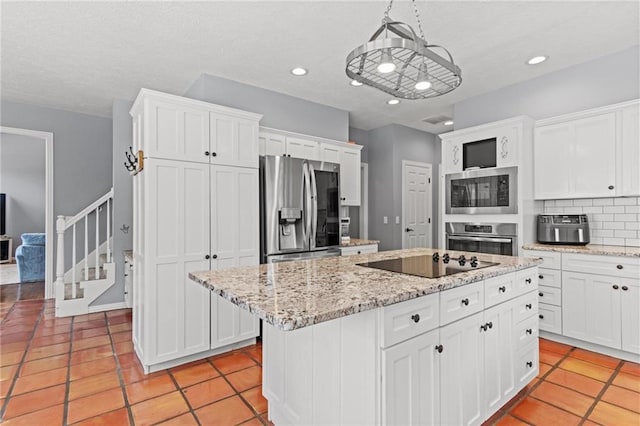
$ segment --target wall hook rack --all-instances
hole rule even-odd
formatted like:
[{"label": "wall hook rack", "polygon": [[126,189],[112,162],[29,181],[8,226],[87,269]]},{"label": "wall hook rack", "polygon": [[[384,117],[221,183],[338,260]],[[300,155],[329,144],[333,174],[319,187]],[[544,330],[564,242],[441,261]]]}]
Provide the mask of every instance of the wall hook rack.
[{"label": "wall hook rack", "polygon": [[143,170],[144,166],[144,156],[142,150],[138,150],[137,153],[134,153],[130,145],[128,153],[125,150],[126,161],[124,162],[125,168],[129,171],[132,176],[134,176]]}]

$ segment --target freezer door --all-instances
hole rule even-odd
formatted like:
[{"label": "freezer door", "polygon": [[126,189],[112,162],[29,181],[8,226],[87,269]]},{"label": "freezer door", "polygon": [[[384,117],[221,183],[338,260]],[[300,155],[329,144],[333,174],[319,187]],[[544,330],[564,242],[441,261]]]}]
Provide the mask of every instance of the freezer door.
[{"label": "freezer door", "polygon": [[263,198],[265,219],[263,223],[265,242],[265,255],[304,251],[309,249],[304,197],[305,197],[304,180],[304,160],[280,156],[266,156],[264,162],[264,181]]}]

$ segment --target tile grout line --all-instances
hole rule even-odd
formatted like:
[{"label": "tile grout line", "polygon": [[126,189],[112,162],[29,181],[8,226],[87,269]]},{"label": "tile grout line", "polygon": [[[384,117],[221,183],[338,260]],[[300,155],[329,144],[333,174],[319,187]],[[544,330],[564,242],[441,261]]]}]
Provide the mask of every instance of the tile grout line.
[{"label": "tile grout line", "polygon": [[67,376],[65,384],[65,396],[63,410],[63,415],[62,422],[63,426],[67,426],[68,424],[67,420],[68,416],[70,388],[71,382],[71,361],[73,350],[73,334],[75,322],[75,316],[71,316],[71,321],[69,333],[70,341],[68,356],[69,355],[67,363]]},{"label": "tile grout line", "polygon": [[[25,361],[28,352],[31,347],[32,341],[38,326],[40,323],[44,313],[46,302],[43,302],[39,313],[32,330],[30,338],[26,341],[28,342],[24,350],[24,354],[22,356],[8,390],[0,412],[0,420],[4,422],[4,416],[14,389],[16,384],[19,377],[19,374]],[[15,302],[11,309],[12,312],[15,308]],[[6,319],[9,314],[7,314]]]},{"label": "tile grout line", "polygon": [[[119,379],[121,391],[122,391],[124,404],[128,414],[130,426],[134,426],[134,422],[133,415],[130,404],[129,404],[124,380],[118,354],[117,355],[115,344],[111,331],[108,317],[107,312],[104,312],[107,331],[107,334],[109,338],[113,356],[115,361],[116,367],[116,371]],[[119,409],[115,409],[103,414],[118,410]]]},{"label": "tile grout line", "polygon": [[[173,375],[172,369],[166,369],[167,373],[174,384],[174,385],[179,392],[186,404],[189,409],[188,412],[192,414],[196,421],[199,426],[203,425],[202,424],[196,414],[194,409],[186,396],[183,391],[183,388],[179,384]],[[170,419],[177,418],[185,413],[181,413],[171,418]],[[160,423],[165,421],[169,419],[167,419],[163,419]]]},{"label": "tile grout line", "polygon": [[[620,360],[617,366],[602,389],[599,393],[594,399],[594,401],[590,408],[587,411],[583,418],[583,424],[592,413],[597,405],[601,400],[601,399],[612,384],[615,379],[618,375],[618,374],[624,363],[624,361]],[[612,404],[616,406],[618,405]]]}]

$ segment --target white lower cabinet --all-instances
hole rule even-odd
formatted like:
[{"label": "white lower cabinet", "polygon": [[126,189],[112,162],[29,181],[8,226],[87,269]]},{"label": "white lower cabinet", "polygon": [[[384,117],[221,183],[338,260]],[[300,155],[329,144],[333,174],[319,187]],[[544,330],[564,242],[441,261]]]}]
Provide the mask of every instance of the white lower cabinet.
[{"label": "white lower cabinet", "polygon": [[259,333],[259,319],[244,309],[242,309],[211,291],[211,349],[215,349],[221,347],[256,337]]},{"label": "white lower cabinet", "polygon": [[441,374],[441,357],[437,349],[441,341],[439,330],[436,329],[382,351],[382,398],[384,402],[382,408],[383,423],[389,425],[436,425],[441,423],[440,418],[441,388],[440,378]]},{"label": "white lower cabinet", "polygon": [[621,289],[621,322],[622,340],[621,344],[622,350],[638,354],[640,354],[640,282],[637,280],[632,280],[626,279],[620,283]]}]

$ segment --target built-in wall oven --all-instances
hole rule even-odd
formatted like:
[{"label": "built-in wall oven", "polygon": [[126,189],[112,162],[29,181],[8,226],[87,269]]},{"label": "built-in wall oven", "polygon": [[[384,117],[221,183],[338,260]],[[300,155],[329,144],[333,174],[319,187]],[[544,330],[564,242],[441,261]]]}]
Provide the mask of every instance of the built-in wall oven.
[{"label": "built-in wall oven", "polygon": [[517,255],[518,250],[517,239],[517,225],[514,223],[457,223],[445,222],[446,240],[446,246],[447,250],[478,252],[502,255]]},{"label": "built-in wall oven", "polygon": [[446,203],[445,209],[447,214],[517,214],[517,167],[506,167],[504,168],[494,168],[469,170],[459,173],[445,175]]}]

